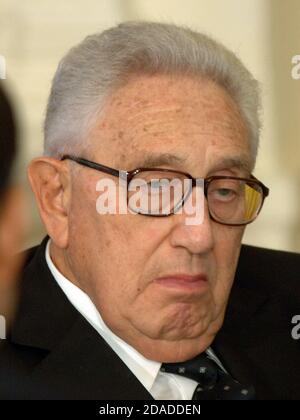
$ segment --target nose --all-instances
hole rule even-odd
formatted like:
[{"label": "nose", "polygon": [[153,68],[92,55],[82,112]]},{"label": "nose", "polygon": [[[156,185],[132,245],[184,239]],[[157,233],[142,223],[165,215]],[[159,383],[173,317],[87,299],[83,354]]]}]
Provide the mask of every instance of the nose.
[{"label": "nose", "polygon": [[190,254],[207,254],[214,248],[215,242],[214,231],[213,226],[214,222],[210,218],[206,199],[204,199],[203,208],[203,221],[199,224],[191,224],[187,223],[188,216],[183,212],[182,214],[173,214],[174,225],[170,237],[171,245],[175,247],[183,247],[187,249]]}]

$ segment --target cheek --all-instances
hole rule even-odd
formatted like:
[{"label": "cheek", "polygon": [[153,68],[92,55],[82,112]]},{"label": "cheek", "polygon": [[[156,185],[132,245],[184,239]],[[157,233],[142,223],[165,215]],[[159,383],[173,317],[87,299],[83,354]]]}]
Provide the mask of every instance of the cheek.
[{"label": "cheek", "polygon": [[[132,215],[96,215],[92,213],[89,217],[88,226],[83,230],[84,221],[79,230],[75,229],[77,239],[72,242],[81,244],[84,249],[84,258],[78,253],[77,264],[81,264],[84,260],[89,261],[89,266],[85,266],[83,271],[86,283],[89,291],[101,306],[106,307],[113,304],[120,313],[125,307],[132,304],[145,287],[141,280],[147,268],[161,241],[158,235],[161,231],[148,229],[142,219]],[[107,298],[102,300],[102,295]]]}]

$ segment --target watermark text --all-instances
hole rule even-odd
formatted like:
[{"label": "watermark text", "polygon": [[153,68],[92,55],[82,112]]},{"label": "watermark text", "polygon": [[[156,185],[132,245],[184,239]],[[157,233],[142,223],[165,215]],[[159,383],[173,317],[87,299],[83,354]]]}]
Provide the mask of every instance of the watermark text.
[{"label": "watermark text", "polygon": [[0,340],[2,340],[6,339],[6,320],[4,316],[2,315],[0,315]]},{"label": "watermark text", "polygon": [[0,54],[0,79],[4,80],[5,78],[6,80],[6,61],[4,56]]},{"label": "watermark text", "polygon": [[300,315],[294,315],[292,319],[291,323],[296,325],[292,328],[291,334],[293,339],[295,340],[299,340],[300,338]]},{"label": "watermark text", "polygon": [[295,80],[299,80],[300,78],[300,55],[295,55],[292,57],[291,64],[292,62],[291,77]]}]

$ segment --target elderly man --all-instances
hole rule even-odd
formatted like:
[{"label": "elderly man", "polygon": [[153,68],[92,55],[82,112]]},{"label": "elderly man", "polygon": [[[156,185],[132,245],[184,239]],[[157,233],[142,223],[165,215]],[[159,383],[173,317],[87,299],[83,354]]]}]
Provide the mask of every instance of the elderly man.
[{"label": "elderly man", "polygon": [[[54,77],[45,123],[45,153],[30,164],[29,177],[48,236],[40,246],[30,251],[23,277],[23,292],[18,316],[2,359],[30,378],[32,398],[111,399],[283,399],[300,397],[299,344],[291,337],[292,319],[299,309],[299,255],[240,246],[245,226],[256,218],[270,190],[252,175],[259,138],[259,97],[257,83],[235,55],[210,38],[182,27],[155,23],[125,23],[99,34],[89,36],[63,58]],[[161,204],[168,195],[166,205]]]}]

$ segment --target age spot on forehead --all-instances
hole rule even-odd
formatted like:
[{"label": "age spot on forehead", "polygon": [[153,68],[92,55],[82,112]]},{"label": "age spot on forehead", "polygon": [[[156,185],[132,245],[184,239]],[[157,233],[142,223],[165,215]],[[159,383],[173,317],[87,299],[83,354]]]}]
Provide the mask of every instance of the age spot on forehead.
[{"label": "age spot on forehead", "polygon": [[[130,163],[135,164],[137,158],[133,161],[134,155],[142,150],[168,152],[175,150],[179,154],[190,155],[195,160],[195,155],[203,155],[207,147],[212,147],[221,153],[224,146],[230,152],[229,148],[246,148],[244,143],[247,137],[243,119],[235,102],[223,88],[208,80],[200,80],[192,78],[174,78],[163,76],[150,77],[146,76],[132,79],[109,98],[103,113],[103,119],[94,134],[100,149],[99,137],[101,137],[101,149],[97,155],[106,162]],[[99,127],[104,130],[100,133]]]}]

